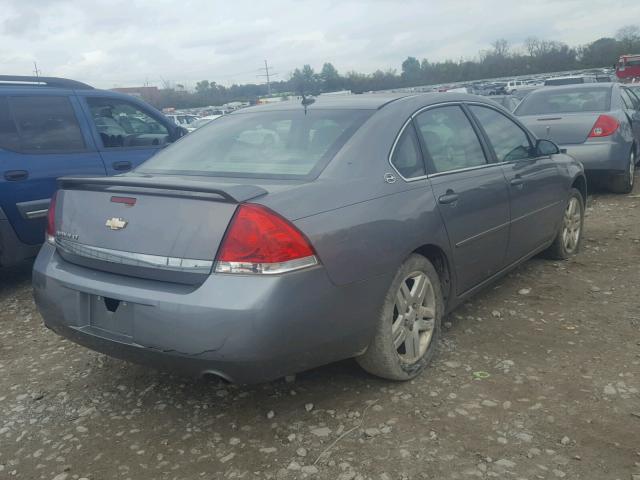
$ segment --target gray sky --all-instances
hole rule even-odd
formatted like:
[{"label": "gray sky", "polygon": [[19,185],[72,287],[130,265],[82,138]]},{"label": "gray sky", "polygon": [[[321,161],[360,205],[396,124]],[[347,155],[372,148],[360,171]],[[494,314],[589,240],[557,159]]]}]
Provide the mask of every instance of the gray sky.
[{"label": "gray sky", "polygon": [[612,36],[619,27],[629,24],[640,24],[640,0],[503,0],[394,1],[380,0],[298,1],[276,0],[249,1],[179,0],[3,0],[0,12],[0,63],[3,73],[32,75],[34,59],[44,75],[69,77],[104,88],[118,86],[161,85],[163,80],[193,86],[197,80],[208,79],[225,84],[263,81],[257,77],[265,57],[279,74],[275,79],[287,79],[294,68],[308,63],[318,70],[326,62],[332,62],[340,72],[354,70],[369,73],[377,69],[400,68],[401,62],[410,55],[431,60],[471,58],[497,38],[504,37],[517,47],[528,36],[567,42],[572,45],[582,44],[604,36]]}]

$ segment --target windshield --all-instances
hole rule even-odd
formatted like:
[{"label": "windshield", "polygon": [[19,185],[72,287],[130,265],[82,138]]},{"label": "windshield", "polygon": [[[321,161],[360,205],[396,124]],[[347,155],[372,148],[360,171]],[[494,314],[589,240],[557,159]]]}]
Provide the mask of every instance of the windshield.
[{"label": "windshield", "polygon": [[571,113],[608,111],[610,107],[611,88],[601,87],[593,87],[591,88],[579,88],[557,89],[548,90],[544,89],[534,91],[524,98],[514,113],[517,115],[532,115],[558,113]]},{"label": "windshield", "polygon": [[273,111],[225,115],[190,134],[175,145],[160,152],[142,165],[137,172],[150,173],[272,178],[308,178],[320,171],[372,112],[368,110],[317,110],[309,109],[307,114],[301,106],[299,110]]}]

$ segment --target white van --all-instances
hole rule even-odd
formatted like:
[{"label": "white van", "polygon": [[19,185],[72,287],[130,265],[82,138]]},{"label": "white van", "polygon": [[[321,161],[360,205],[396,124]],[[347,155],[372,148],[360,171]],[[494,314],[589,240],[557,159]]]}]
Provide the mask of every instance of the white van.
[{"label": "white van", "polygon": [[526,82],[519,80],[512,80],[508,82],[505,88],[505,90],[507,94],[511,94],[520,88],[525,86]]}]

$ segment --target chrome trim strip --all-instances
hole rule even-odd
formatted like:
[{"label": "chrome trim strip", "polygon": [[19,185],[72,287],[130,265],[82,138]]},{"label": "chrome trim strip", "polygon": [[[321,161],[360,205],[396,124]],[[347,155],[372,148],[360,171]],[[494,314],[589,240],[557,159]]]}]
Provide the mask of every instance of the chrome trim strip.
[{"label": "chrome trim strip", "polygon": [[27,219],[32,219],[39,218],[47,216],[48,210],[49,209],[40,209],[42,210],[37,210],[26,212],[25,213],[25,217],[26,215]]},{"label": "chrome trim strip", "polygon": [[87,245],[67,240],[57,236],[55,240],[56,247],[67,253],[96,260],[130,266],[153,268],[169,271],[192,273],[209,274],[213,266],[213,261],[207,260],[162,256],[122,251]]},{"label": "chrome trim strip", "polygon": [[482,165],[451,170],[443,172],[434,173],[426,176],[429,178],[435,178],[446,175],[450,174],[483,169],[491,167],[501,166],[506,164],[510,162],[499,162],[497,163],[489,163]]},{"label": "chrome trim strip", "polygon": [[512,224],[528,217],[536,214],[549,208],[551,208],[561,203],[562,202],[558,201],[550,204],[512,220],[474,235],[463,240],[454,245],[456,248],[461,247],[470,242]]},{"label": "chrome trim strip", "polygon": [[559,201],[558,201],[540,208],[521,216],[511,220],[511,223],[514,223],[545,210],[549,208],[551,208],[563,202]]},{"label": "chrome trim strip", "polygon": [[457,249],[458,248],[463,246],[477,239],[501,229],[509,226],[511,222],[510,221],[497,226],[496,226],[467,238],[461,241],[455,245]]}]

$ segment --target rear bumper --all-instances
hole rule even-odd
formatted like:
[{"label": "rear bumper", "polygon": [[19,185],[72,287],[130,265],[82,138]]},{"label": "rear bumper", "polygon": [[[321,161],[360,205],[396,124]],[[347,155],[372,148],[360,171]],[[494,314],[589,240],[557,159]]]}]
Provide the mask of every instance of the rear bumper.
[{"label": "rear bumper", "polygon": [[35,257],[40,249],[40,245],[32,245],[26,244],[19,240],[12,226],[9,221],[0,208],[0,266],[7,266],[15,264],[25,259]]},{"label": "rear bumper", "polygon": [[625,172],[628,168],[628,162],[631,144],[607,142],[594,142],[588,141],[583,144],[560,145],[560,149],[566,149],[567,153],[574,158],[582,163],[587,173],[606,173]]},{"label": "rear bumper", "polygon": [[[49,244],[45,243],[34,265],[33,279],[35,300],[47,327],[77,343],[117,358],[190,375],[214,374],[236,383],[253,383],[266,381],[356,355],[365,349],[373,333],[376,317],[391,279],[386,277],[341,287],[332,284],[322,266],[283,275],[264,276],[212,274],[198,287],[127,277],[88,269],[64,261]],[[103,296],[124,302],[115,313],[108,313],[103,307]]]}]

